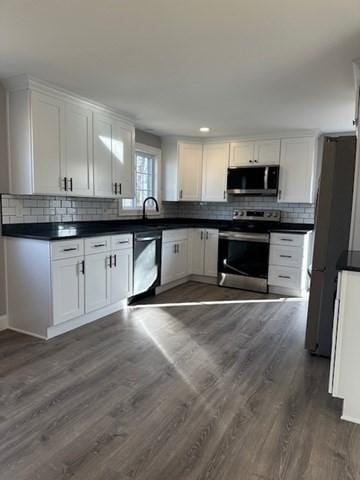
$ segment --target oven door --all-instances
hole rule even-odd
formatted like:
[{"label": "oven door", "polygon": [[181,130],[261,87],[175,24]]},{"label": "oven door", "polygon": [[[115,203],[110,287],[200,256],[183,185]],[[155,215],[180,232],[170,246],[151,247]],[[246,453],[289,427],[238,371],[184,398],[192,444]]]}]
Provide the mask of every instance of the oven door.
[{"label": "oven door", "polygon": [[269,234],[260,234],[229,232],[220,232],[219,239],[218,270],[219,273],[218,280],[219,285],[264,292],[267,292],[268,267],[269,263]]}]

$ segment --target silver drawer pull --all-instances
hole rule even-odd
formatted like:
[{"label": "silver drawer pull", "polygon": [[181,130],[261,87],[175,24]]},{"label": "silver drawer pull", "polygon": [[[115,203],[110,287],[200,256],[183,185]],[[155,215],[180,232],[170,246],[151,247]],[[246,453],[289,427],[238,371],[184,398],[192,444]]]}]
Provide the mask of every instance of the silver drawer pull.
[{"label": "silver drawer pull", "polygon": [[281,253],[280,257],[283,258],[292,258],[292,256],[290,255],[282,255]]},{"label": "silver drawer pull", "polygon": [[71,247],[73,248],[64,248],[63,251],[64,252],[76,251],[78,249],[75,247]]},{"label": "silver drawer pull", "polygon": [[129,242],[129,240],[125,240],[127,241],[119,241],[116,243],[121,244],[128,244]]},{"label": "silver drawer pull", "polygon": [[293,239],[285,238],[281,238],[281,241],[293,242],[294,240]]},{"label": "silver drawer pull", "polygon": [[100,247],[104,247],[107,245],[103,244],[94,244],[93,247],[96,248]]},{"label": "silver drawer pull", "polygon": [[278,275],[278,278],[291,279],[291,277],[290,276],[282,275]]}]

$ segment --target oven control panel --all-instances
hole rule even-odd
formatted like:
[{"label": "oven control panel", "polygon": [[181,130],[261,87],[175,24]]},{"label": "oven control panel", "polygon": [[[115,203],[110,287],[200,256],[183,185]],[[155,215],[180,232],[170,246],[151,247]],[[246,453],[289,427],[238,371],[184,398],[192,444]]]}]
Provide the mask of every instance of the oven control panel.
[{"label": "oven control panel", "polygon": [[247,210],[233,209],[233,220],[246,220],[267,221],[278,222],[280,221],[281,213],[279,210]]}]

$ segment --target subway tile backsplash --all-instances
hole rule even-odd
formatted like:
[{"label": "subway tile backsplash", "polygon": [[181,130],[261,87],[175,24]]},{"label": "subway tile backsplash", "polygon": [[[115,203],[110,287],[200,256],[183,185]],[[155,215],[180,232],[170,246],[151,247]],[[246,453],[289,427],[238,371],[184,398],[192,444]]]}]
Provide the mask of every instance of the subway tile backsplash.
[{"label": "subway tile backsplash", "polygon": [[[81,221],[112,220],[125,217],[118,215],[118,199],[108,199],[69,197],[41,196],[7,195],[2,195],[2,220],[3,224],[17,223],[62,222]],[[279,203],[271,197],[230,197],[229,202],[218,203],[184,202],[163,202],[162,209],[162,217],[177,217],[223,219],[231,220],[234,208],[249,209],[273,209],[282,210],[282,222],[309,223],[314,223],[314,205],[304,204],[289,204]]]},{"label": "subway tile backsplash", "polygon": [[246,209],[263,210],[267,209],[274,210],[281,210],[281,221],[295,223],[314,223],[314,214],[315,209],[313,204],[295,204],[279,203],[271,197],[230,197],[228,202],[220,203],[181,202],[167,202],[163,203],[165,216],[170,217],[181,217],[204,218],[232,220],[233,208]]}]

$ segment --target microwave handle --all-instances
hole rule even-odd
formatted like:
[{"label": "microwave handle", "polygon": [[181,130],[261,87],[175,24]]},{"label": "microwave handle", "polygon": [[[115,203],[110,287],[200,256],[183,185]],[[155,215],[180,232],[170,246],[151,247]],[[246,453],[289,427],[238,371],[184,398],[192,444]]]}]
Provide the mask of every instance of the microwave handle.
[{"label": "microwave handle", "polygon": [[268,190],[268,181],[269,171],[269,167],[267,167],[269,166],[265,167],[264,172],[264,189],[267,190]]}]

